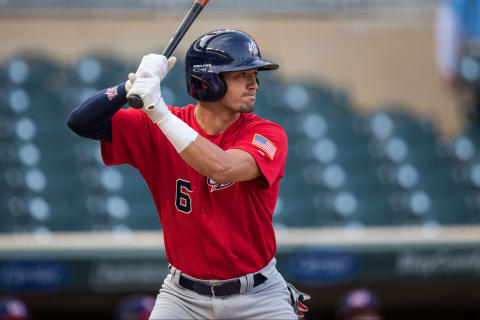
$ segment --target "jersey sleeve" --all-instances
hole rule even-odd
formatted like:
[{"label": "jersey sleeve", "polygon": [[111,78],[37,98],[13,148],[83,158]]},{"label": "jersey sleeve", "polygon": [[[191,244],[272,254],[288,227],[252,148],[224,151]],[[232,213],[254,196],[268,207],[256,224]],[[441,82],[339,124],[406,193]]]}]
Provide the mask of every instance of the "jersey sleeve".
[{"label": "jersey sleeve", "polygon": [[154,134],[159,128],[155,126],[143,111],[131,108],[126,109],[122,109],[117,112],[111,117],[112,129],[112,142],[101,141],[101,156],[106,166],[124,164],[129,164],[138,169],[148,166],[148,162],[155,158],[151,153],[155,151],[154,144]]},{"label": "jersey sleeve", "polygon": [[240,139],[235,145],[228,149],[241,149],[251,154],[254,158],[259,168],[269,187],[278,179],[283,178],[288,146],[287,135],[283,129],[277,124],[270,122],[266,122],[258,125],[248,126]]}]

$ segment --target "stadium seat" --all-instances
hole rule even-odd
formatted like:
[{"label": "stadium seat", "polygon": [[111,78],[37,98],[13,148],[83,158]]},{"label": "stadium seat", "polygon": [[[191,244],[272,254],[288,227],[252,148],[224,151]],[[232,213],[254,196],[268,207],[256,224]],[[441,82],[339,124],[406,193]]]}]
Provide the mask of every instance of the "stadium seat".
[{"label": "stadium seat", "polygon": [[277,209],[274,215],[274,223],[280,223],[289,227],[302,227],[319,225],[319,223],[314,212],[313,199],[311,190],[306,186],[302,180],[301,174],[299,174],[294,171],[290,171],[283,177],[279,192],[279,204],[277,204]]},{"label": "stadium seat", "polygon": [[43,53],[39,52],[26,52],[24,53],[20,53],[7,61],[4,65],[7,82],[6,81],[8,87],[22,87],[29,90],[32,89],[42,90],[48,92],[61,90],[66,80],[64,67]]},{"label": "stadium seat", "polygon": [[119,166],[118,168],[124,179],[124,187],[116,193],[123,197],[129,204],[131,213],[126,220],[126,224],[131,228],[137,230],[157,230],[161,228],[157,212],[151,195],[146,183],[144,181],[138,171],[130,166]]},{"label": "stadium seat", "polygon": [[6,191],[4,187],[0,192],[0,212],[2,213],[0,216],[0,233],[3,233],[12,232],[14,227],[14,216],[10,214],[9,215],[7,189]]},{"label": "stadium seat", "polygon": [[134,72],[137,70],[129,70],[127,64],[119,59],[107,53],[91,53],[79,59],[73,66],[70,75],[77,86],[94,86],[99,89],[107,88],[126,81],[129,72]]},{"label": "stadium seat", "polygon": [[102,164],[99,152],[100,148],[98,142],[85,140],[79,140],[75,145],[75,156],[81,181],[78,188],[83,190],[82,205],[84,210],[90,214],[91,222],[95,225],[102,225],[106,228],[110,228],[117,223],[121,223],[130,229],[139,230],[156,229],[160,228],[154,204],[146,184],[142,179],[139,172],[131,166],[126,165],[106,167]]},{"label": "stadium seat", "polygon": [[[461,137],[440,148],[431,123],[400,111],[378,111],[360,116],[355,113],[346,90],[316,81],[283,81],[274,73],[259,73],[260,89],[257,95],[255,114],[280,124],[285,130],[289,141],[289,152],[274,219],[275,224],[289,227],[338,226],[353,228],[371,226],[439,224],[444,225],[479,223],[480,217],[480,130],[471,127]],[[135,71],[140,61],[125,62],[106,52],[88,54],[67,67],[40,54],[21,54],[6,61],[0,67],[0,78],[8,84],[1,89],[0,106],[0,174],[6,178],[8,186],[1,191],[1,212],[9,212],[0,222],[0,233],[15,230],[36,230],[40,232],[86,230],[116,230],[121,233],[136,230],[157,230],[161,228],[150,192],[139,173],[130,166],[105,167],[101,162],[98,143],[77,137],[66,126],[65,121],[73,108],[94,92],[126,81],[128,73]],[[186,92],[184,71],[181,60],[162,82],[163,95],[167,103],[174,106],[182,106],[195,101]],[[400,110],[404,107],[391,105],[385,108]]]}]

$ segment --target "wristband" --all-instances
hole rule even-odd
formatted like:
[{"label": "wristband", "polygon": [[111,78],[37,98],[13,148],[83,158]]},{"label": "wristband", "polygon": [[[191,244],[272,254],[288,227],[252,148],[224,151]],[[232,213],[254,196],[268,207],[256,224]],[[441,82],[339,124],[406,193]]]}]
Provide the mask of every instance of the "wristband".
[{"label": "wristband", "polygon": [[183,121],[177,117],[168,110],[156,123],[160,128],[164,134],[174,147],[179,154],[198,137],[198,133],[189,126]]}]

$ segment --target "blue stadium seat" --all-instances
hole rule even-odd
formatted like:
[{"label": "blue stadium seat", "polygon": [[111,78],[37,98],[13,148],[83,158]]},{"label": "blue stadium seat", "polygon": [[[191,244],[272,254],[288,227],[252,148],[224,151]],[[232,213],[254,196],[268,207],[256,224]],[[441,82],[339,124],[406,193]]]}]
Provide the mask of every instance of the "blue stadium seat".
[{"label": "blue stadium seat", "polygon": [[13,215],[9,213],[8,204],[8,197],[5,188],[3,188],[0,191],[0,233],[3,233],[12,232],[14,227],[14,217]]},{"label": "blue stadium seat", "polygon": [[77,86],[92,86],[101,89],[107,88],[126,81],[128,77],[128,72],[134,72],[137,70],[129,70],[129,65],[125,62],[107,53],[91,53],[78,60],[73,66],[69,73],[73,83]]},{"label": "blue stadium seat", "polygon": [[124,179],[124,187],[117,194],[121,196],[129,203],[130,209],[130,215],[126,218],[126,223],[130,228],[138,230],[157,230],[161,228],[157,212],[151,195],[147,185],[137,170],[130,166],[119,166],[118,168]]},{"label": "blue stadium seat", "polygon": [[[275,73],[267,72],[259,75],[260,83],[255,112],[260,116],[280,124],[286,131],[289,141],[289,153],[274,220],[275,224],[291,227],[338,226],[353,228],[371,226],[439,224],[444,225],[479,223],[480,216],[480,129],[470,127],[462,137],[440,148],[432,123],[400,111],[378,111],[359,117],[354,111],[346,90],[316,81],[281,81]],[[24,54],[11,58],[0,66],[0,77],[7,85],[0,90],[0,174],[8,179],[7,188],[1,189],[2,212],[14,211],[1,220],[0,233],[12,230],[66,231],[71,230],[117,230],[122,233],[131,230],[157,230],[161,228],[152,198],[146,184],[136,170],[128,166],[106,168],[98,159],[99,143],[78,137],[67,128],[65,121],[72,109],[93,92],[126,81],[128,73],[135,71],[140,61],[126,62],[105,53],[91,53],[67,68],[43,55]],[[169,105],[180,106],[195,102],[186,92],[183,64],[180,60],[162,83],[164,98]],[[404,107],[390,105],[385,108],[400,110]],[[18,199],[11,200],[13,194],[18,194]]]},{"label": "blue stadium seat", "polygon": [[26,52],[24,53],[20,53],[7,61],[4,65],[7,82],[5,83],[10,87],[22,87],[28,89],[34,89],[46,91],[46,92],[57,91],[62,88],[66,79],[65,70],[63,66],[43,53],[39,52]]},{"label": "blue stadium seat", "polygon": [[279,201],[277,205],[277,209],[274,215],[274,222],[278,224],[279,223],[291,227],[305,227],[315,225],[319,225],[314,212],[312,191],[303,183],[301,174],[293,170],[286,173],[282,180],[279,192]]}]

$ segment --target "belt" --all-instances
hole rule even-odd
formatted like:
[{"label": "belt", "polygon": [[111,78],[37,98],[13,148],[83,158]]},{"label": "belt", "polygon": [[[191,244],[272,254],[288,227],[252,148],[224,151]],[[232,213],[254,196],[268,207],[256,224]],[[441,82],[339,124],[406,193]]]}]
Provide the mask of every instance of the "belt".
[{"label": "belt", "polygon": [[[214,284],[210,285],[187,278],[180,274],[179,280],[179,284],[183,287],[189,289],[198,293],[198,294],[211,296],[215,297],[219,297],[228,296],[234,294],[240,294],[241,284],[240,280],[234,280],[226,282]],[[265,282],[267,278],[260,273],[258,273],[253,276],[254,281],[253,288]]]}]

